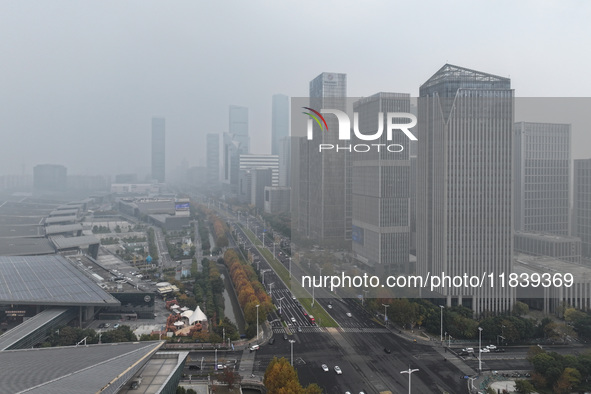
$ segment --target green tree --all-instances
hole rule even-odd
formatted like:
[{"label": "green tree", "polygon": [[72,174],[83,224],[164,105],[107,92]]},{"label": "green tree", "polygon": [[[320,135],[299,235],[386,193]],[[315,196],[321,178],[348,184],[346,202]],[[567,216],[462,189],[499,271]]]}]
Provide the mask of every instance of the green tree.
[{"label": "green tree", "polygon": [[573,368],[565,368],[563,372],[558,379],[554,385],[554,391],[559,394],[567,394],[571,392],[573,388],[577,386],[581,380],[581,375],[579,371]]},{"label": "green tree", "polygon": [[526,380],[516,380],[515,382],[515,386],[517,393],[522,394],[530,394],[534,392],[535,388],[530,381]]},{"label": "green tree", "polygon": [[513,311],[512,311],[514,316],[523,316],[529,313],[529,309],[528,305],[522,302],[518,301],[514,303]]}]

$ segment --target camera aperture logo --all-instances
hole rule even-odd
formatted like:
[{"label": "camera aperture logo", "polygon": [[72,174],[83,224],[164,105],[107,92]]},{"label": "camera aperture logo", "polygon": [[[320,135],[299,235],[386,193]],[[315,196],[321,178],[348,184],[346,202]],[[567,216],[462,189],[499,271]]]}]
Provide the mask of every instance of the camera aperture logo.
[{"label": "camera aperture logo", "polygon": [[[349,116],[344,111],[333,109],[322,109],[318,111],[308,107],[301,107],[311,112],[302,112],[310,117],[307,123],[307,140],[313,140],[313,122],[315,121],[323,132],[328,132],[328,126],[326,121],[322,114],[332,114],[336,116],[338,123],[338,139],[344,141],[351,141],[351,124]],[[387,141],[392,141],[393,131],[402,131],[410,141],[418,141],[409,129],[417,125],[417,119],[415,115],[409,113],[389,112],[385,115],[386,121],[386,137]],[[402,152],[405,148],[400,144],[388,144],[382,143],[360,144],[347,144],[343,146],[333,144],[321,143],[319,146],[319,152],[326,151],[330,151],[367,152],[371,150],[377,150],[384,149],[390,152]],[[353,131],[356,138],[363,141],[373,141],[381,139],[384,129],[384,112],[378,112],[378,130],[371,134],[362,134],[359,129],[359,116],[357,112],[353,113]],[[404,123],[396,123],[401,119],[410,119],[410,122]]]}]

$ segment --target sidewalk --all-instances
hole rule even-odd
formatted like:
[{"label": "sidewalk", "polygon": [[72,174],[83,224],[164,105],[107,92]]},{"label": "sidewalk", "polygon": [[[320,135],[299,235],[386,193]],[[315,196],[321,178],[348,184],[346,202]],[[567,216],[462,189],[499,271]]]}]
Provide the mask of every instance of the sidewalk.
[{"label": "sidewalk", "polygon": [[262,333],[260,333],[261,339],[257,342],[256,340],[252,340],[248,343],[245,344],[238,368],[241,376],[245,379],[251,379],[251,380],[255,377],[262,382],[263,376],[261,375],[254,375],[254,365],[255,361],[256,351],[250,351],[250,345],[258,344],[261,345],[265,344],[273,335],[272,329],[266,320],[262,327]]}]

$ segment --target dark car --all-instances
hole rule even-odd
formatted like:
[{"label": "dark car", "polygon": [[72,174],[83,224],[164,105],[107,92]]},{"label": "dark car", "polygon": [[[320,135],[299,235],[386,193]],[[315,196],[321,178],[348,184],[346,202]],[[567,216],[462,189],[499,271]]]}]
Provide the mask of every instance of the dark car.
[{"label": "dark car", "polygon": [[100,323],[102,324],[99,324],[98,328],[105,328],[105,323]]},{"label": "dark car", "polygon": [[505,352],[505,349],[499,348],[495,349],[494,348],[494,352]]},{"label": "dark car", "polygon": [[391,349],[388,348],[384,348],[384,352],[388,354],[392,353],[391,352]]},{"label": "dark car", "polygon": [[302,332],[302,328],[298,326],[297,328],[297,332],[301,332],[300,333]]},{"label": "dark car", "polygon": [[190,365],[189,368],[191,370],[200,370],[200,366],[196,365]]},{"label": "dark car", "polygon": [[288,339],[287,334],[284,333],[283,335],[283,339],[286,340]]},{"label": "dark car", "polygon": [[268,343],[270,344],[268,345],[273,345],[275,341],[275,338],[271,338]]}]

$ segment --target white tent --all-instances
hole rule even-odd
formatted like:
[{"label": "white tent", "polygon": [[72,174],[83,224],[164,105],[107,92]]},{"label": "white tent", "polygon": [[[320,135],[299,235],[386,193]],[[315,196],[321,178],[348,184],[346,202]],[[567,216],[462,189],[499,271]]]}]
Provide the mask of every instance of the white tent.
[{"label": "white tent", "polygon": [[197,308],[192,314],[189,318],[189,325],[192,325],[196,323],[194,322],[200,322],[207,321],[207,317],[201,310],[199,306],[197,306]]},{"label": "white tent", "polygon": [[193,311],[191,310],[187,310],[181,313],[182,318],[183,317],[190,318],[193,313]]}]

